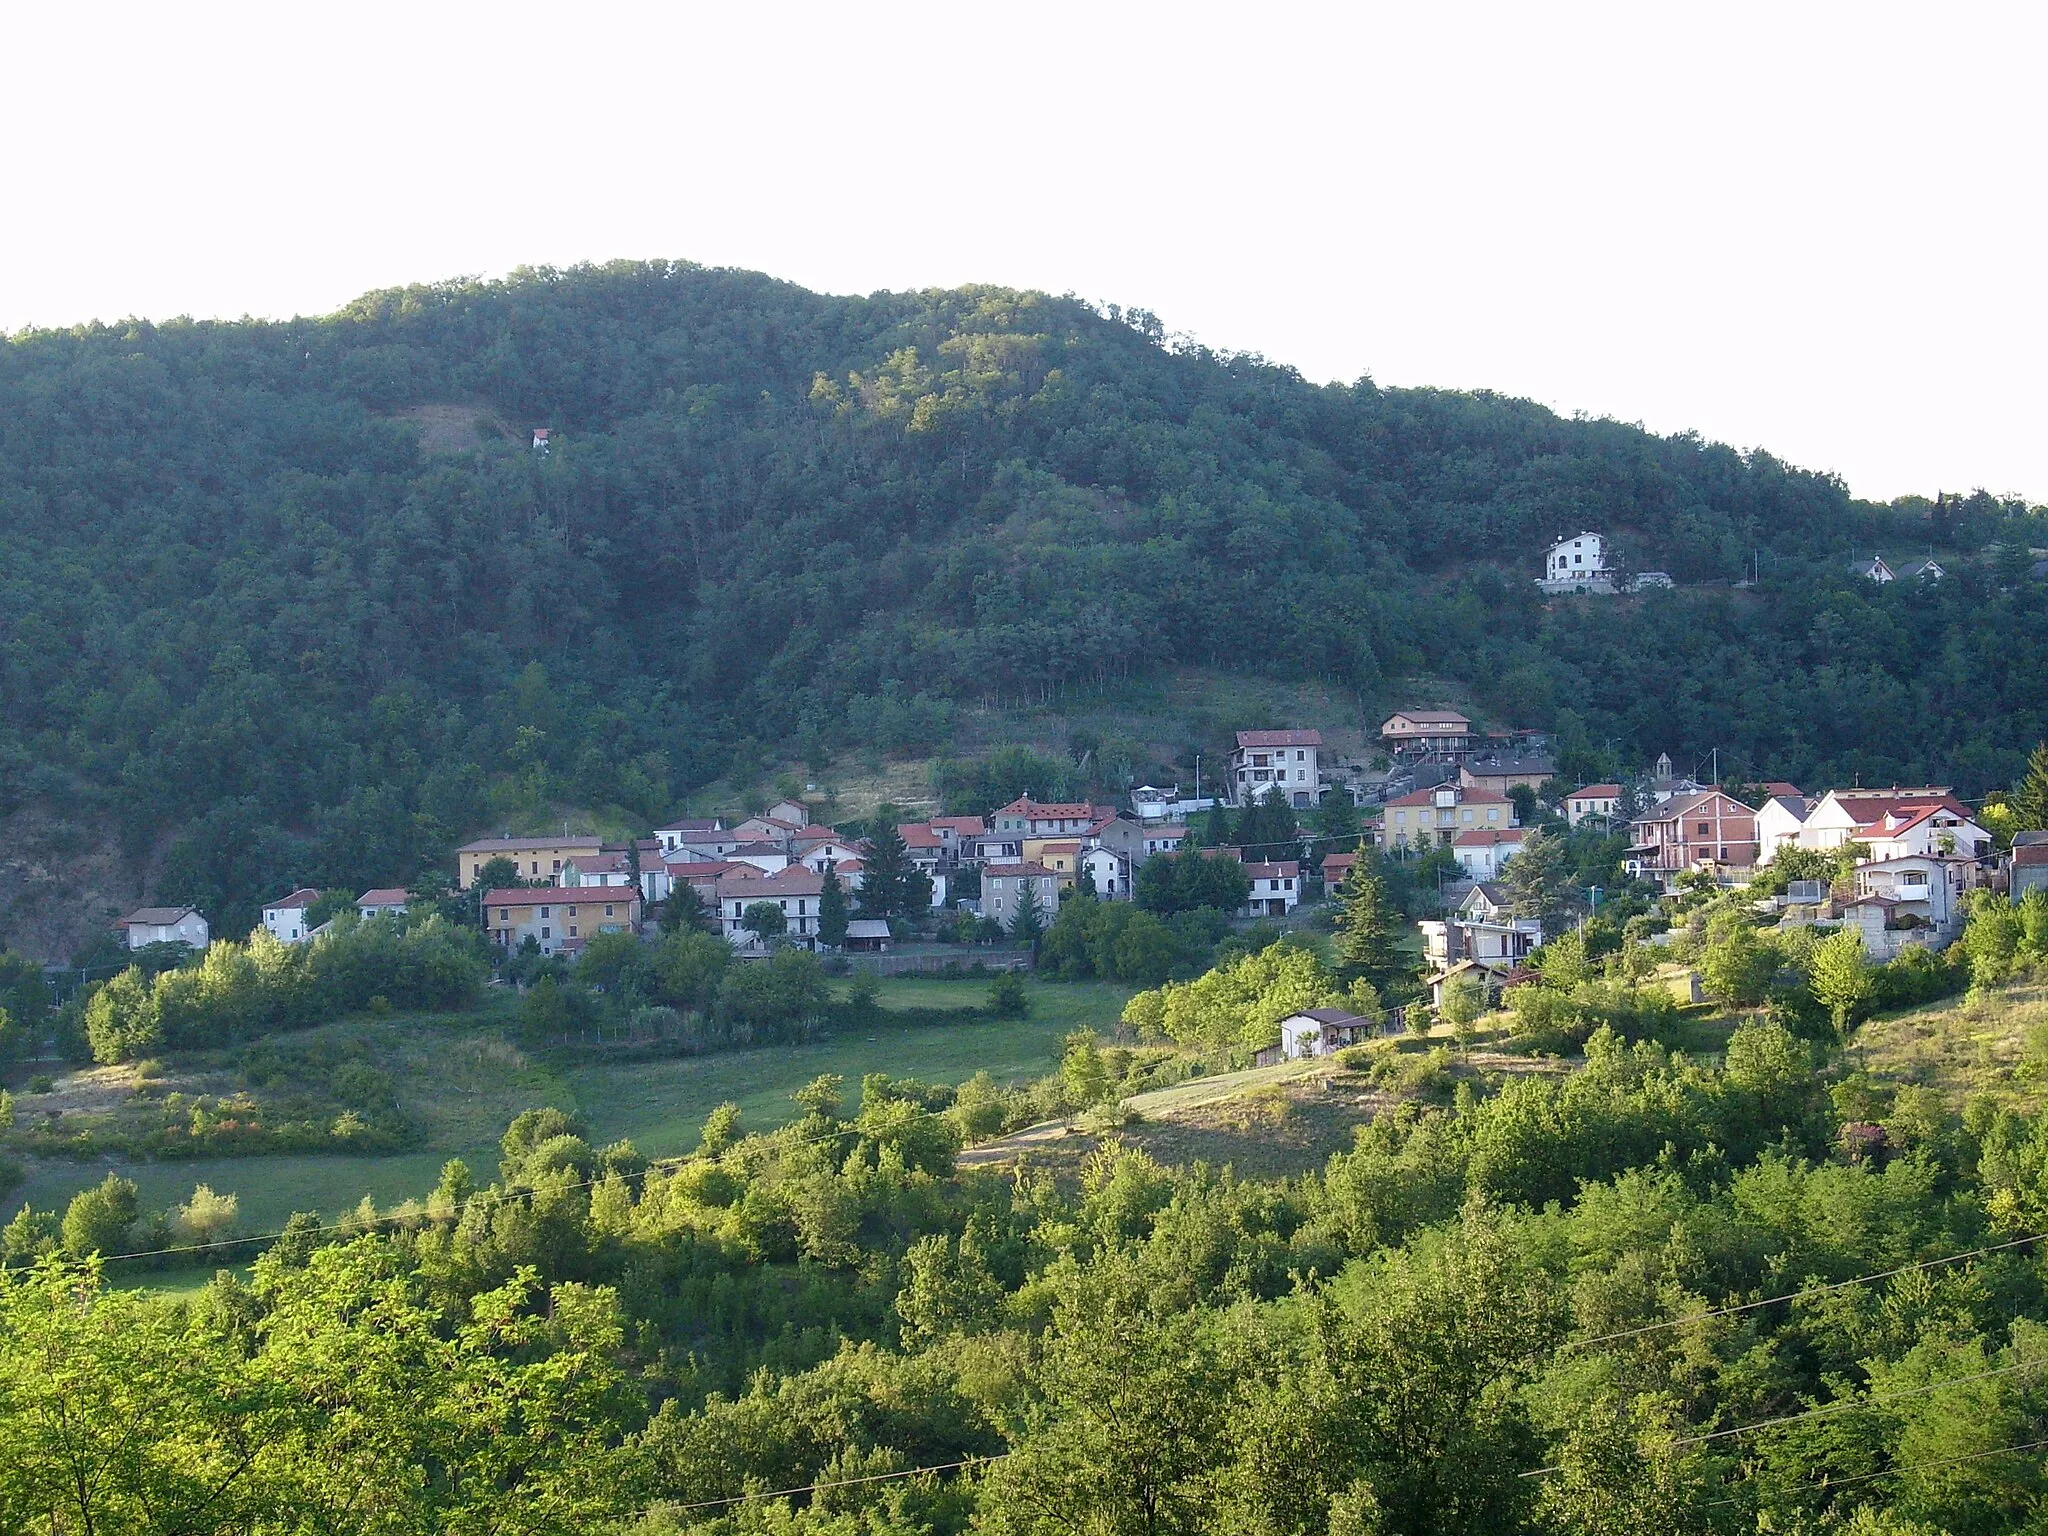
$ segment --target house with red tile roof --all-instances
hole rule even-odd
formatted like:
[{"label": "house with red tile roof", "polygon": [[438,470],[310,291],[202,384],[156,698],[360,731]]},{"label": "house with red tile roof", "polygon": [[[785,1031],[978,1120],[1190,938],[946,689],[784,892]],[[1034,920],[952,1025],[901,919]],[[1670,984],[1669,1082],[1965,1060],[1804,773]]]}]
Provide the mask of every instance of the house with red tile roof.
[{"label": "house with red tile roof", "polygon": [[1573,790],[1565,797],[1564,806],[1568,824],[1575,828],[1589,818],[1613,818],[1623,795],[1623,787],[1617,783],[1600,783]]},{"label": "house with red tile roof", "polygon": [[1384,809],[1383,836],[1388,846],[1400,848],[1452,845],[1463,831],[1510,828],[1518,825],[1512,801],[1503,795],[1453,784],[1442,784],[1388,800]]},{"label": "house with red tile roof", "polygon": [[1243,867],[1249,882],[1248,894],[1240,915],[1251,917],[1284,916],[1298,905],[1300,897],[1300,867],[1296,860],[1265,862],[1244,862]]},{"label": "house with red tile roof", "polygon": [[1524,845],[1524,832],[1520,827],[1510,828],[1486,828],[1460,832],[1452,843],[1453,855],[1469,879],[1480,881],[1492,881],[1513,857],[1521,852]]},{"label": "house with red tile roof", "polygon": [[275,938],[284,943],[296,944],[306,942],[311,934],[311,926],[307,921],[307,911],[319,898],[321,893],[315,888],[306,887],[296,889],[284,897],[266,903],[262,909],[262,926]]}]

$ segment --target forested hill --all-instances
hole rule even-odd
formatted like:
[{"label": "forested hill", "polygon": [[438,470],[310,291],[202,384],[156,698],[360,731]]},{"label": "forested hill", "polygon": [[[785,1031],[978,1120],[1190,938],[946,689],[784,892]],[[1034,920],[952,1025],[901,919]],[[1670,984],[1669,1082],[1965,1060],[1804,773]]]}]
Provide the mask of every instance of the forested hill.
[{"label": "forested hill", "polygon": [[[279,323],[130,325],[20,334],[0,346],[0,512],[6,532],[0,624],[0,806],[116,819],[133,856],[179,832],[158,895],[244,903],[281,879],[360,885],[400,879],[502,810],[504,784],[653,821],[696,785],[787,751],[819,756],[848,736],[848,702],[884,693],[1024,704],[1180,661],[1339,678],[1375,703],[1397,702],[1386,680],[1421,671],[1465,680],[1488,711],[1621,752],[1705,753],[1773,776],[2004,782],[2048,723],[2048,597],[2014,546],[2048,543],[2041,518],[1986,497],[1880,509],[1771,458],[1484,395],[1309,384],[1284,367],[1168,344],[1153,318],[1001,289],[828,298],[762,276],[672,264],[621,264],[371,294],[334,316]],[[1529,582],[1548,539],[1584,526],[1616,532],[1630,561],[1696,584],[1740,578],[1760,548],[1760,592],[1708,588],[1544,610]],[[1876,589],[1847,576],[1849,553],[1929,545],[1971,555],[1935,590]],[[455,406],[496,428],[444,430],[422,442],[419,408]]]}]

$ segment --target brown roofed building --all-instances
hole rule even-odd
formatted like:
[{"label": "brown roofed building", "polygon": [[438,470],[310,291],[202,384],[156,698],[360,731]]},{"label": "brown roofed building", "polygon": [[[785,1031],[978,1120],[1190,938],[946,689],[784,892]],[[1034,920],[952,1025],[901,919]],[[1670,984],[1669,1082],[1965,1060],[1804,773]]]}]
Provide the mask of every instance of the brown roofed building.
[{"label": "brown roofed building", "polygon": [[511,952],[532,937],[542,954],[574,953],[588,938],[602,932],[637,932],[641,902],[637,886],[576,888],[548,887],[491,890],[483,894],[482,907],[484,932],[503,949]]}]

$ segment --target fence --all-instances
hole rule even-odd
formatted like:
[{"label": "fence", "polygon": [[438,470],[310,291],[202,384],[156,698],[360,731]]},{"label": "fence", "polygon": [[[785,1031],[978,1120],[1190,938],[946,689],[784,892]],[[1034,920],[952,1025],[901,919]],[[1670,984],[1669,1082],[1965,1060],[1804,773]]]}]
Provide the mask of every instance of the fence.
[{"label": "fence", "polygon": [[865,971],[880,977],[910,975],[971,977],[977,974],[1001,971],[1029,971],[1032,967],[1032,957],[1026,952],[991,953],[974,953],[969,959],[957,954],[853,954],[836,957],[848,971]]}]

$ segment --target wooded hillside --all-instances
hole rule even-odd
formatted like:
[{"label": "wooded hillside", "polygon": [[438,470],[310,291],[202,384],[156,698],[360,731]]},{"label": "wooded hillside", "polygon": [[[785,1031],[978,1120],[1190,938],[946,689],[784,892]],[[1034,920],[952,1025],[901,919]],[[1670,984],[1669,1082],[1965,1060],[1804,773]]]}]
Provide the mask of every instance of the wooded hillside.
[{"label": "wooded hillside", "polygon": [[[949,700],[1019,707],[1183,662],[1334,678],[1380,704],[1416,671],[1457,679],[1502,720],[1561,730],[1567,746],[1642,755],[1720,752],[1724,770],[1793,778],[1940,779],[1974,791],[2008,781],[2048,724],[2048,585],[2027,576],[2026,544],[2048,544],[2045,519],[1988,497],[1878,508],[1771,458],[1484,395],[1309,384],[1285,368],[1169,344],[1151,316],[996,288],[836,299],[742,272],[628,263],[370,294],[335,316],[278,323],[132,325],[18,334],[0,346],[0,815],[32,802],[81,821],[115,823],[134,858],[172,838],[157,894],[211,904],[232,928],[266,889],[302,882],[360,887],[403,880],[479,827],[557,803],[612,807],[644,825],[716,776],[746,780],[774,759],[822,756],[884,719],[894,750],[936,746]],[[1740,579],[1761,548],[1758,592],[1705,588],[1543,608],[1531,580],[1548,539],[1584,526],[1612,531],[1628,561],[1693,584]],[[1847,574],[1850,552],[1933,546],[1966,556],[1936,588],[1876,588]],[[447,410],[423,447],[416,407],[473,406],[474,447]]]}]

